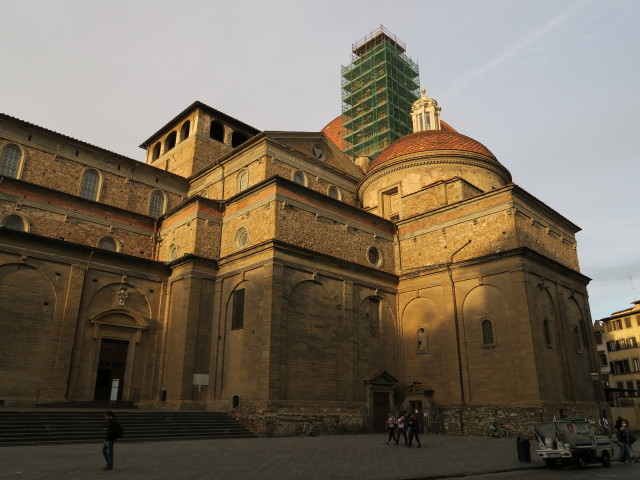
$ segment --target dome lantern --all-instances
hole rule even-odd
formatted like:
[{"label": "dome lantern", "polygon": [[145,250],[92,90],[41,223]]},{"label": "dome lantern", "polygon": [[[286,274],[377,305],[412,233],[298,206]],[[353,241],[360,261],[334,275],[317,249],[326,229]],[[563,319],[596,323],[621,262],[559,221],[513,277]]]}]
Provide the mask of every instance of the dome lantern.
[{"label": "dome lantern", "polygon": [[423,86],[421,98],[417,100],[413,103],[411,113],[413,124],[413,132],[427,131],[432,130],[440,130],[440,115],[441,107],[439,107],[436,100],[426,96],[426,90]]}]

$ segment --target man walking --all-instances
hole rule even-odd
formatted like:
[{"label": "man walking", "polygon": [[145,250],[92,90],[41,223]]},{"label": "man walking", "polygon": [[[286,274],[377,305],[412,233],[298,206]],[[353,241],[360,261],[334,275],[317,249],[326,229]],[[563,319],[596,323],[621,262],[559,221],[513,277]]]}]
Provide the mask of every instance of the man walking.
[{"label": "man walking", "polygon": [[102,451],[106,461],[106,465],[103,470],[109,470],[113,469],[114,461],[114,442],[123,435],[123,430],[112,411],[107,411],[104,416],[107,423],[107,429]]}]

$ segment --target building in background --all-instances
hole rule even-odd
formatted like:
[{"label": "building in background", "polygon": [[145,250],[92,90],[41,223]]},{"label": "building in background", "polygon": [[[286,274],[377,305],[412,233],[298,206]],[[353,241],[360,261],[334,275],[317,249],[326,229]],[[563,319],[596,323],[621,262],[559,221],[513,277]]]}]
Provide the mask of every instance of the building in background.
[{"label": "building in background", "polygon": [[617,407],[640,407],[639,395],[640,389],[640,349],[638,343],[640,336],[640,301],[633,301],[633,307],[613,313],[609,316],[596,322],[596,326],[600,325],[604,333],[604,339],[608,353],[609,371],[608,385],[605,385],[609,401]]},{"label": "building in background", "polygon": [[409,115],[412,103],[419,98],[419,78],[418,65],[405,54],[406,45],[382,26],[352,46],[352,63],[342,67],[342,109],[344,134],[342,147],[345,153],[352,158],[363,156],[373,158],[394,141],[412,132],[412,128]]}]

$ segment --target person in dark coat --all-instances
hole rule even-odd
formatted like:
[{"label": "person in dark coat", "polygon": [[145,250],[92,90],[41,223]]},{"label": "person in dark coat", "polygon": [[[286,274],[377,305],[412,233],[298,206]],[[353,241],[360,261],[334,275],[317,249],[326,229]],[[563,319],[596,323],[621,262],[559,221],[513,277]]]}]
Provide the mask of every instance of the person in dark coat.
[{"label": "person in dark coat", "polygon": [[419,436],[420,423],[417,414],[413,413],[408,416],[408,442],[407,446],[411,448],[414,438],[417,444],[417,447],[421,448],[421,444]]},{"label": "person in dark coat", "polygon": [[114,463],[114,444],[116,440],[122,436],[122,429],[113,412],[111,411],[107,411],[104,416],[107,423],[107,427],[105,439],[102,450],[106,463],[104,470],[109,470],[113,469]]}]

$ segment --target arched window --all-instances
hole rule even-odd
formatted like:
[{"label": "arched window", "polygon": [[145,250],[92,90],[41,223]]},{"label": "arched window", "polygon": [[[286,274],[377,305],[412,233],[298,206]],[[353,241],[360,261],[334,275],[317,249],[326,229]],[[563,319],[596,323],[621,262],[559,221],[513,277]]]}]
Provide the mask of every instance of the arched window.
[{"label": "arched window", "polygon": [[155,218],[159,217],[164,213],[165,203],[165,197],[163,192],[157,190],[152,193],[150,199],[149,211],[149,215]]},{"label": "arched window", "polygon": [[576,351],[578,353],[582,353],[582,350],[580,342],[580,336],[578,331],[578,327],[573,326],[575,327],[572,328],[573,332],[574,340]]},{"label": "arched window", "polygon": [[182,125],[180,133],[180,141],[184,141],[189,136],[190,130],[190,121],[188,120]]},{"label": "arched window", "polygon": [[81,197],[87,199],[96,201],[98,197],[100,182],[100,177],[99,173],[95,170],[87,170],[83,176],[80,194]]},{"label": "arched window", "polygon": [[242,170],[238,175],[238,187],[237,189],[238,193],[245,190],[247,188],[248,184],[248,173],[246,170]]},{"label": "arched window", "polygon": [[488,319],[484,319],[481,323],[482,337],[482,341],[483,345],[491,345],[495,344],[494,334],[492,322]]},{"label": "arched window", "polygon": [[161,149],[161,144],[162,143],[158,142],[154,145],[152,153],[152,160],[156,160],[160,157]]},{"label": "arched window", "polygon": [[169,261],[172,261],[177,259],[178,257],[178,249],[177,245],[173,244],[169,246]]},{"label": "arched window", "polygon": [[332,185],[331,185],[328,190],[328,195],[332,198],[336,199],[340,199],[340,192],[338,188],[336,186]]},{"label": "arched window", "polygon": [[173,131],[166,137],[165,142],[165,146],[164,151],[166,152],[175,147],[176,143],[176,139],[177,135],[176,131]]},{"label": "arched window", "polygon": [[296,171],[293,176],[293,181],[298,184],[302,185],[306,185],[306,178],[303,172],[299,171]]},{"label": "arched window", "polygon": [[549,321],[546,317],[543,321],[544,338],[547,346],[551,346],[552,345],[550,332]]},{"label": "arched window", "polygon": [[369,331],[371,337],[380,337],[380,305],[381,303],[379,298],[371,297],[369,300],[369,309],[368,313],[369,319]]},{"label": "arched window", "polygon": [[427,343],[426,332],[425,328],[422,327],[417,330],[417,352],[420,353],[427,353]]},{"label": "arched window", "polygon": [[0,166],[0,176],[5,176],[14,178],[18,178],[22,156],[22,151],[15,145],[6,145],[2,151],[2,154]]},{"label": "arched window", "polygon": [[23,232],[27,232],[26,222],[18,215],[9,215],[4,219],[2,223],[2,227],[9,229]]},{"label": "arched window", "polygon": [[248,140],[248,137],[244,134],[240,132],[235,132],[235,130],[232,134],[231,147],[236,147],[245,142]]},{"label": "arched window", "polygon": [[98,248],[100,248],[106,250],[115,252],[118,251],[118,244],[114,238],[107,236],[106,237],[102,237],[98,242]]},{"label": "arched window", "polygon": [[215,120],[213,120],[210,125],[210,137],[215,140],[217,140],[221,142],[224,142],[224,127],[219,121]]}]

